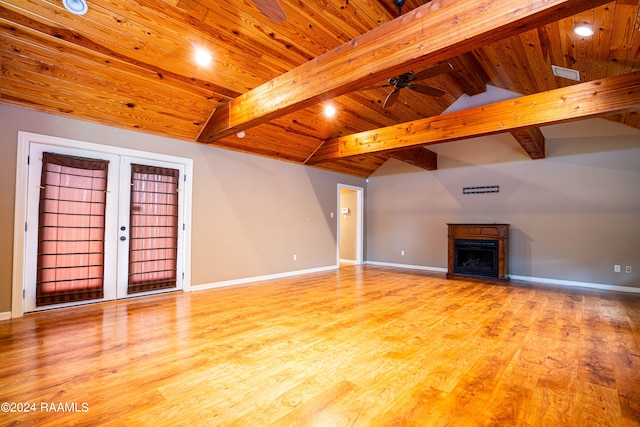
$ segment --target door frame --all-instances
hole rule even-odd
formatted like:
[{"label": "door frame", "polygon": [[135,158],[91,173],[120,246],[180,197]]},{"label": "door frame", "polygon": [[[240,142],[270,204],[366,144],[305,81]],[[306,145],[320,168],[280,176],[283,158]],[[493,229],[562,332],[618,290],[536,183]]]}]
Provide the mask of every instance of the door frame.
[{"label": "door frame", "polygon": [[12,318],[24,316],[24,309],[26,256],[27,198],[30,143],[51,145],[53,150],[57,147],[67,147],[82,150],[132,157],[145,158],[150,160],[165,161],[184,165],[185,174],[184,187],[184,253],[182,270],[184,271],[183,286],[182,291],[190,291],[191,239],[191,215],[193,164],[193,159],[119,147],[45,135],[27,132],[19,131],[17,149],[14,218],[13,264],[12,281]]},{"label": "door frame", "polygon": [[357,222],[356,227],[356,257],[355,264],[358,265],[363,264],[364,260],[364,245],[363,241],[364,237],[364,188],[362,187],[338,183],[337,186],[337,192],[336,239],[336,265],[340,266],[340,205],[341,189],[347,189],[356,191],[356,213],[355,217]]}]

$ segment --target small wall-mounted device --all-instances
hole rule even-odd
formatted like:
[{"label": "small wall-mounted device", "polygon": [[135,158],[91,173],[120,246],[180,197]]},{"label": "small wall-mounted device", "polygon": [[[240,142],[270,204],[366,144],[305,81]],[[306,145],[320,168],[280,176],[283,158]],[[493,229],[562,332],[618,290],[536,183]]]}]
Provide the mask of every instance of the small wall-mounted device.
[{"label": "small wall-mounted device", "polygon": [[346,214],[345,215],[349,214],[349,208],[345,207],[344,206],[341,210],[342,214]]}]

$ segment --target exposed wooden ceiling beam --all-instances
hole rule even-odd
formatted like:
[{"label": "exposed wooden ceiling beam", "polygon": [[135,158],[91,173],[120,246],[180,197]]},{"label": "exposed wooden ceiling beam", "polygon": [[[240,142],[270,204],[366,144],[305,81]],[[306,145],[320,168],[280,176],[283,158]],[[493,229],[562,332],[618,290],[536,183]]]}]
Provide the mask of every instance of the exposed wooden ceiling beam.
[{"label": "exposed wooden ceiling beam", "polygon": [[481,0],[432,0],[432,1],[368,32],[228,102],[221,108],[215,110],[197,139],[200,142],[211,142],[314,104],[378,82],[390,76],[413,69],[421,69],[491,43],[598,6],[608,0],[531,0],[524,2],[515,2],[511,0],[499,0],[488,2]]},{"label": "exposed wooden ceiling beam", "polygon": [[546,156],[545,146],[546,140],[539,127],[530,127],[532,128],[519,129],[511,131],[512,135],[518,142],[532,159],[539,159],[547,157]]},{"label": "exposed wooden ceiling beam", "polygon": [[307,161],[308,164],[359,155],[366,153],[389,152],[400,149],[434,144],[480,136],[513,131],[538,126],[548,125],[591,117],[602,116],[619,112],[640,111],[640,71],[627,74],[579,84],[460,111],[327,140]]},{"label": "exposed wooden ceiling beam", "polygon": [[430,171],[437,169],[437,153],[422,147],[417,147],[404,150],[400,150],[388,153],[390,157]]}]

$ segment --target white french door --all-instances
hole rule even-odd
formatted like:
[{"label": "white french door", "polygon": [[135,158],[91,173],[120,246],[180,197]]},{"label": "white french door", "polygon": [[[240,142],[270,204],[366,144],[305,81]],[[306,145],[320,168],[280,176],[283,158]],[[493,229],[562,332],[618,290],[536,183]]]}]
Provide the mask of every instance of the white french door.
[{"label": "white french door", "polygon": [[184,276],[185,218],[185,164],[177,162],[72,147],[30,142],[29,147],[29,162],[27,179],[24,274],[24,311],[27,312],[182,289]]}]

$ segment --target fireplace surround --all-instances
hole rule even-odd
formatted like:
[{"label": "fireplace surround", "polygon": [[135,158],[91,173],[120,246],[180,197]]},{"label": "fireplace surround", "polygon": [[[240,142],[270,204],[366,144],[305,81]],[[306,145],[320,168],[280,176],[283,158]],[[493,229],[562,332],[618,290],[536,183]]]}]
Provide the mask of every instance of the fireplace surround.
[{"label": "fireplace surround", "polygon": [[505,282],[510,280],[507,274],[507,265],[509,224],[448,224],[448,269],[447,278],[478,279]]}]

